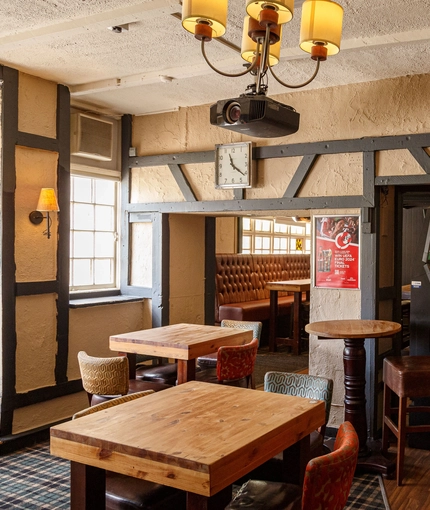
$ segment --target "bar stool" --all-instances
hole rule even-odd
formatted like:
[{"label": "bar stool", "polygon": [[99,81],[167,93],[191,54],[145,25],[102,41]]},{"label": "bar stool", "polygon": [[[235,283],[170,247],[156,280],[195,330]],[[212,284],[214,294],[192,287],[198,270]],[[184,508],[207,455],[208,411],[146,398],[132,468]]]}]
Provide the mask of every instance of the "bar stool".
[{"label": "bar stool", "polygon": [[[430,356],[402,356],[400,357],[388,357],[384,359],[383,368],[384,394],[384,411],[382,445],[382,452],[386,453],[389,446],[389,431],[391,431],[397,439],[397,485],[402,486],[405,443],[407,434],[411,433],[430,432],[430,425],[408,425],[407,420],[407,415],[415,412],[424,413],[430,413],[430,406],[418,406],[408,405],[408,399],[424,397],[430,397]],[[400,398],[398,407],[392,406],[392,391]]]}]

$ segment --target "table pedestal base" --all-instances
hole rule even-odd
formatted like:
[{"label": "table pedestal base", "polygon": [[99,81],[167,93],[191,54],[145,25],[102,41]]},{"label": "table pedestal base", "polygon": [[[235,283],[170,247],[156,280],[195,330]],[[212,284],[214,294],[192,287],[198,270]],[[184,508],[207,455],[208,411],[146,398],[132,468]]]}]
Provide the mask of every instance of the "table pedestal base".
[{"label": "table pedestal base", "polygon": [[357,464],[357,471],[362,472],[370,472],[379,474],[388,479],[393,479],[396,468],[396,459],[394,455],[392,456],[388,454],[388,456],[381,453],[381,443],[378,441],[367,441],[367,450],[359,453]]}]

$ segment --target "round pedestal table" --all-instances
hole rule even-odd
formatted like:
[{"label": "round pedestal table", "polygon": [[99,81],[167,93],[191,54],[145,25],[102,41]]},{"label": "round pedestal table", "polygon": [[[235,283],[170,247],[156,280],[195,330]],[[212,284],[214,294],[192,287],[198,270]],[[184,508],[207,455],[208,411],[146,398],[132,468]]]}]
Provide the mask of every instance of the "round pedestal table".
[{"label": "round pedestal table", "polygon": [[344,339],[343,355],[345,394],[344,402],[345,406],[345,421],[350,421],[356,430],[359,438],[360,448],[358,466],[366,470],[379,473],[387,477],[391,477],[395,469],[395,463],[385,457],[378,451],[372,451],[367,442],[367,431],[365,383],[366,354],[364,344],[366,338],[376,338],[393,336],[402,330],[399,323],[381,320],[337,320],[314,322],[305,326],[305,330],[310,334],[315,335],[320,339]]}]

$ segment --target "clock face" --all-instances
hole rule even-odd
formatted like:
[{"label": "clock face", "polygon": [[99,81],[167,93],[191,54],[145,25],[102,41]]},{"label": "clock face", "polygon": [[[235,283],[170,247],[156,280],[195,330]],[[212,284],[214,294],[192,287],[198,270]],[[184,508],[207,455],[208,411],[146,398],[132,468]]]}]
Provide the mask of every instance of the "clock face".
[{"label": "clock face", "polygon": [[252,142],[241,142],[243,143],[221,144],[215,146],[215,161],[216,177],[215,184],[216,188],[250,188],[252,185]]}]

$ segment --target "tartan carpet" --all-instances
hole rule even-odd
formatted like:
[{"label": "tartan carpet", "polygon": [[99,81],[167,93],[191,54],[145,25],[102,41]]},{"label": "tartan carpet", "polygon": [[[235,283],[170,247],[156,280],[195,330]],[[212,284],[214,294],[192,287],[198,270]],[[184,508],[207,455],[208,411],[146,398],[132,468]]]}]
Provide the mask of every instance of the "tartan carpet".
[{"label": "tartan carpet", "polygon": [[[70,463],[66,460],[49,455],[49,442],[45,442],[35,446],[25,448],[11,454],[0,456],[0,509],[47,510],[70,509]],[[345,510],[389,510],[389,505],[384,503],[385,494],[378,475],[370,474],[366,474],[355,477]]]}]

